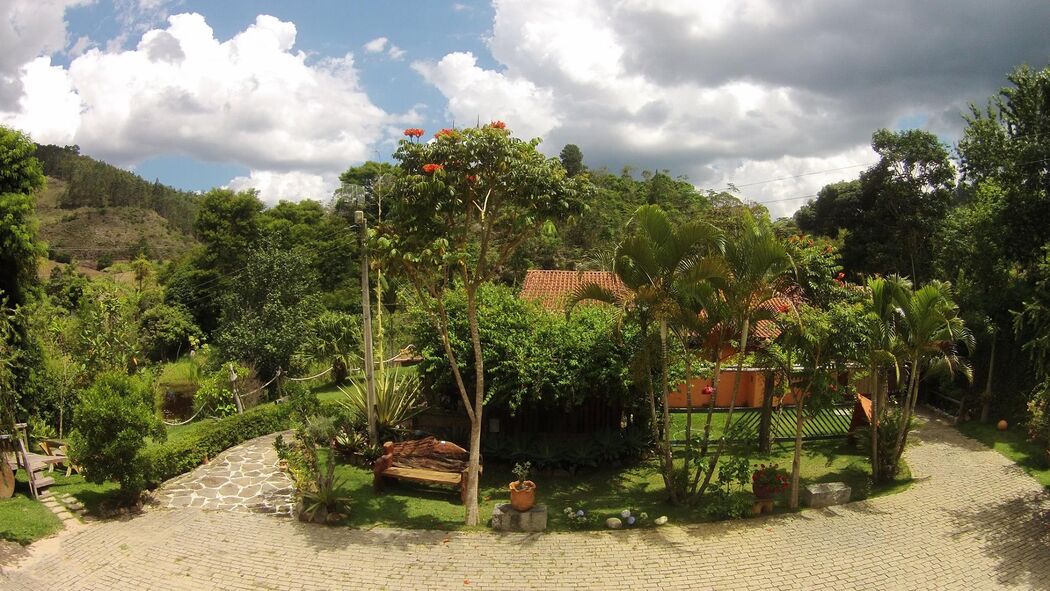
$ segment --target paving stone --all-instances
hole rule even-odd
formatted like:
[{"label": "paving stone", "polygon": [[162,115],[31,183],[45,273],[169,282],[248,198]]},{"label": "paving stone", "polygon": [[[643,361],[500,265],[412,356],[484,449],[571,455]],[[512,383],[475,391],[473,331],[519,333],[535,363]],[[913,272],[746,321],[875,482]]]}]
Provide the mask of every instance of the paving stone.
[{"label": "paving stone", "polygon": [[253,501],[244,500],[244,510],[153,509],[135,517],[88,524],[39,550],[42,555],[18,568],[0,571],[0,589],[44,591],[171,589],[521,589],[790,589],[794,590],[885,589],[901,590],[1048,589],[1050,578],[1050,495],[1037,481],[1015,470],[1007,459],[934,419],[923,426],[906,453],[911,469],[927,477],[901,493],[824,509],[742,521],[615,531],[535,534],[320,527],[251,513]]}]

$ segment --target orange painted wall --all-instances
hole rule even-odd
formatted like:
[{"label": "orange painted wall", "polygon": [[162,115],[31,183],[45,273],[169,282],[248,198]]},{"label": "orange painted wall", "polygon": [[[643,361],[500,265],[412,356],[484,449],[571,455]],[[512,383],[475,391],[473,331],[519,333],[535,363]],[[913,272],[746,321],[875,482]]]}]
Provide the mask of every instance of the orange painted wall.
[{"label": "orange painted wall", "polygon": [[[766,378],[765,372],[759,371],[744,371],[739,374],[734,370],[722,370],[720,377],[718,390],[715,394],[715,407],[729,407],[732,396],[734,384],[739,376],[740,382],[740,388],[737,396],[736,407],[761,407]],[[694,408],[702,407],[710,404],[710,397],[703,394],[703,388],[711,385],[712,380],[708,378],[695,378],[692,382],[692,402]],[[670,408],[688,408],[685,383],[670,393],[668,400]],[[796,399],[794,391],[785,397],[784,404],[794,404]]]}]

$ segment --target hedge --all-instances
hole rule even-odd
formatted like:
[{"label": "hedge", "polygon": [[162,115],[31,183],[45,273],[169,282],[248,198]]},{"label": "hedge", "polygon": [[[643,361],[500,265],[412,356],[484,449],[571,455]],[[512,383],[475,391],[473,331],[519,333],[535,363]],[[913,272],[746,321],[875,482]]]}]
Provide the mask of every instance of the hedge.
[{"label": "hedge", "polygon": [[[151,487],[191,470],[202,464],[206,458],[212,458],[223,451],[248,440],[291,428],[292,407],[287,404],[264,404],[239,415],[230,416],[204,425],[196,432],[178,440],[149,446],[142,452],[147,468],[146,482]],[[321,404],[321,414],[331,415],[338,413],[341,408],[336,404],[328,402]]]}]

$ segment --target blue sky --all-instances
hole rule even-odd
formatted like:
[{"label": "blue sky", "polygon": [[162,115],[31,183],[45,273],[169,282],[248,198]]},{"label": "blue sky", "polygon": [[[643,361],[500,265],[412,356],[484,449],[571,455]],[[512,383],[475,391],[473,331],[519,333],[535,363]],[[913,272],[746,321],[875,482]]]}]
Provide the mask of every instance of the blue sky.
[{"label": "blue sky", "polygon": [[918,127],[938,134],[949,145],[959,137],[970,102],[985,103],[1018,63],[1043,68],[1050,57],[1050,3],[1040,0],[884,0],[820,0],[789,6],[768,0],[517,0],[467,1],[5,0],[0,5],[0,124],[21,128],[41,143],[78,144],[84,153],[185,189],[204,190],[216,186],[258,190],[265,201],[327,199],[338,185],[338,172],[369,159],[388,159],[406,127],[438,128],[501,119],[520,137],[542,137],[541,150],[554,157],[566,143],[578,143],[590,168],[666,169],[705,189],[746,186],[740,197],[767,204],[774,215],[788,215],[825,184],[853,177],[876,159],[869,145],[874,130]]}]

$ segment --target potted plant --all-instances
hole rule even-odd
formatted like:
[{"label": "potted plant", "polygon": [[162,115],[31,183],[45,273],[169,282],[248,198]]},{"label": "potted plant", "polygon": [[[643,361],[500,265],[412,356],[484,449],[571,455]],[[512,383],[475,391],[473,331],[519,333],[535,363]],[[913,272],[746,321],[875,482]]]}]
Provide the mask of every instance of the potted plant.
[{"label": "potted plant", "polygon": [[772,464],[768,466],[761,463],[759,469],[755,470],[752,475],[752,488],[756,498],[761,499],[770,499],[787,489],[789,483],[787,473],[779,469],[777,464]]},{"label": "potted plant", "polygon": [[515,465],[513,472],[517,480],[509,484],[511,506],[516,510],[522,512],[530,510],[533,506],[535,502],[535,494],[536,484],[527,478],[531,469],[531,462],[520,463]]}]

